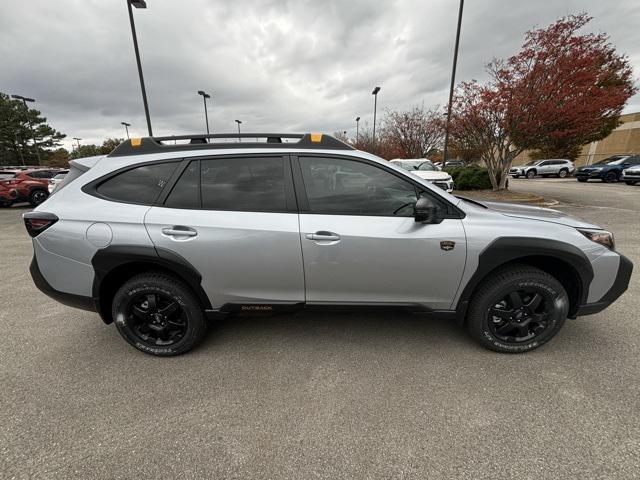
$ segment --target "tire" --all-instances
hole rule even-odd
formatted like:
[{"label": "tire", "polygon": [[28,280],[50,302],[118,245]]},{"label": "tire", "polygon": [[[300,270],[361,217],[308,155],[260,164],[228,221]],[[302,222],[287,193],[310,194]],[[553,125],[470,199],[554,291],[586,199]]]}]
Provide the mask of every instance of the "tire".
[{"label": "tire", "polygon": [[568,174],[568,170],[563,168],[558,173],[558,177],[561,178],[566,178]]},{"label": "tire", "polygon": [[534,170],[529,170],[528,172],[527,170],[526,177],[528,179],[533,179],[536,175],[536,171]]},{"label": "tire", "polygon": [[638,182],[634,181],[630,181],[628,180],[624,182],[628,185],[632,185],[632,186],[636,184]]},{"label": "tire", "polygon": [[38,189],[37,190],[33,190],[29,195],[29,202],[32,206],[36,207],[42,203],[48,198],[49,194],[47,191]]},{"label": "tire", "polygon": [[512,178],[516,179],[519,178],[520,175],[512,175],[511,174]]},{"label": "tire", "polygon": [[204,339],[206,331],[206,323],[202,306],[192,291],[180,281],[164,273],[145,273],[134,277],[124,283],[115,295],[112,304],[112,312],[118,332],[132,346],[145,353],[158,356],[174,356],[188,352]]},{"label": "tire", "polygon": [[588,179],[586,178],[577,178],[578,182],[587,182]]},{"label": "tire", "polygon": [[613,171],[609,171],[611,172],[607,172],[603,178],[603,182],[608,183],[613,183],[618,182],[619,178],[617,173]]},{"label": "tire", "polygon": [[[518,264],[506,267],[495,272],[483,281],[471,301],[467,317],[467,328],[472,338],[486,348],[503,353],[520,353],[532,350],[544,344],[553,338],[562,327],[567,317],[569,306],[569,298],[563,286],[552,276],[541,270],[531,266]],[[513,295],[520,299],[521,307],[513,299]]]}]

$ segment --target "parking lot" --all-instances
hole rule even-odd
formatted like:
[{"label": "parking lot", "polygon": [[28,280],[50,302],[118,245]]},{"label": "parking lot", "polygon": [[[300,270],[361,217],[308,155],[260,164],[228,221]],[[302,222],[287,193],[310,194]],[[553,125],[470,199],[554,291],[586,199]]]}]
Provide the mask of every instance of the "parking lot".
[{"label": "parking lot", "polygon": [[19,216],[29,208],[0,209],[0,270],[2,274],[0,321],[4,337],[0,351],[1,393],[0,424],[1,478],[378,478],[535,479],[554,478],[625,479],[640,478],[640,321],[636,306],[640,293],[640,188],[622,184],[580,183],[570,179],[510,180],[512,190],[532,192],[561,201],[557,208],[599,224],[615,232],[618,249],[636,264],[629,291],[605,312],[569,322],[552,342],[524,356],[492,353],[473,343],[462,329],[446,321],[401,313],[327,314],[305,312],[289,315],[248,317],[216,322],[203,345],[190,354],[174,358],[154,358],[131,348],[93,313],[66,308],[37,291],[28,273],[32,245]]}]

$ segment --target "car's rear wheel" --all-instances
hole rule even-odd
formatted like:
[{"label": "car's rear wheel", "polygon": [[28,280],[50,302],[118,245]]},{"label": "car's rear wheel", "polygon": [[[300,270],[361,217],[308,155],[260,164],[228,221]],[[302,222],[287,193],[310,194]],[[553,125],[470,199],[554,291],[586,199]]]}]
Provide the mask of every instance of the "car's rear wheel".
[{"label": "car's rear wheel", "polygon": [[29,203],[34,207],[39,205],[45,201],[48,197],[49,195],[47,191],[43,190],[35,190],[30,193],[29,198]]},{"label": "car's rear wheel", "polygon": [[616,172],[612,171],[606,173],[603,179],[604,182],[609,183],[617,182],[618,180],[618,176]]},{"label": "car's rear wheel", "polygon": [[526,178],[531,179],[532,179],[536,176],[536,172],[533,170],[529,170],[526,174]]},{"label": "car's rear wheel", "polygon": [[628,185],[634,185],[638,182],[634,181],[626,181],[624,182]]},{"label": "car's rear wheel", "polygon": [[565,178],[568,174],[568,170],[566,169],[561,169],[558,173],[558,177],[561,178]]},{"label": "car's rear wheel", "polygon": [[206,324],[202,307],[196,297],[188,287],[180,281],[167,275],[159,273],[147,273],[131,278],[117,291],[112,304],[112,313],[119,333],[129,344],[146,353],[159,356],[170,356],[182,354],[194,348],[205,336]]},{"label": "car's rear wheel", "polygon": [[500,352],[515,353],[530,351],[542,345],[555,336],[565,322],[569,307],[568,295],[563,287],[554,277],[539,269],[526,265],[513,265],[498,271],[483,281],[471,302],[467,318],[467,325],[469,332],[474,339],[486,348]]}]

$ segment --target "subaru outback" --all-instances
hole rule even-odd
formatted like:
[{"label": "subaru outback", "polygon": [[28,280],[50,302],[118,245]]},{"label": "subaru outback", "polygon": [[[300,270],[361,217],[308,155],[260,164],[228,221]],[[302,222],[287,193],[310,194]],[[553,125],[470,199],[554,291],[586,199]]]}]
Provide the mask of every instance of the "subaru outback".
[{"label": "subaru outback", "polygon": [[449,318],[466,326],[472,338],[485,347],[501,352],[526,352],[546,343],[560,330],[566,319],[600,312],[617,299],[628,287],[633,264],[615,250],[613,235],[598,226],[551,209],[472,200],[454,196],[396,165],[323,134],[222,134],[212,135],[138,138],[125,141],[109,155],[74,160],[67,175],[46,201],[24,216],[27,232],[32,236],[34,255],[30,269],[36,287],[63,304],[98,312],[105,324],[114,323],[124,340],[143,352],[164,356],[187,352],[204,338],[208,319],[228,313],[294,311],[308,306],[389,307]]}]

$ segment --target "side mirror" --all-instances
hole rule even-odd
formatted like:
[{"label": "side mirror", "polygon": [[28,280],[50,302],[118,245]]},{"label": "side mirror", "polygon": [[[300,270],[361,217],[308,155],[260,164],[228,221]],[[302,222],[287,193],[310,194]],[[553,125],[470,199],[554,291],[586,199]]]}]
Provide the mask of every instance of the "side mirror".
[{"label": "side mirror", "polygon": [[435,224],[441,222],[442,220],[439,209],[432,199],[424,195],[419,197],[414,207],[414,217],[416,222]]}]

